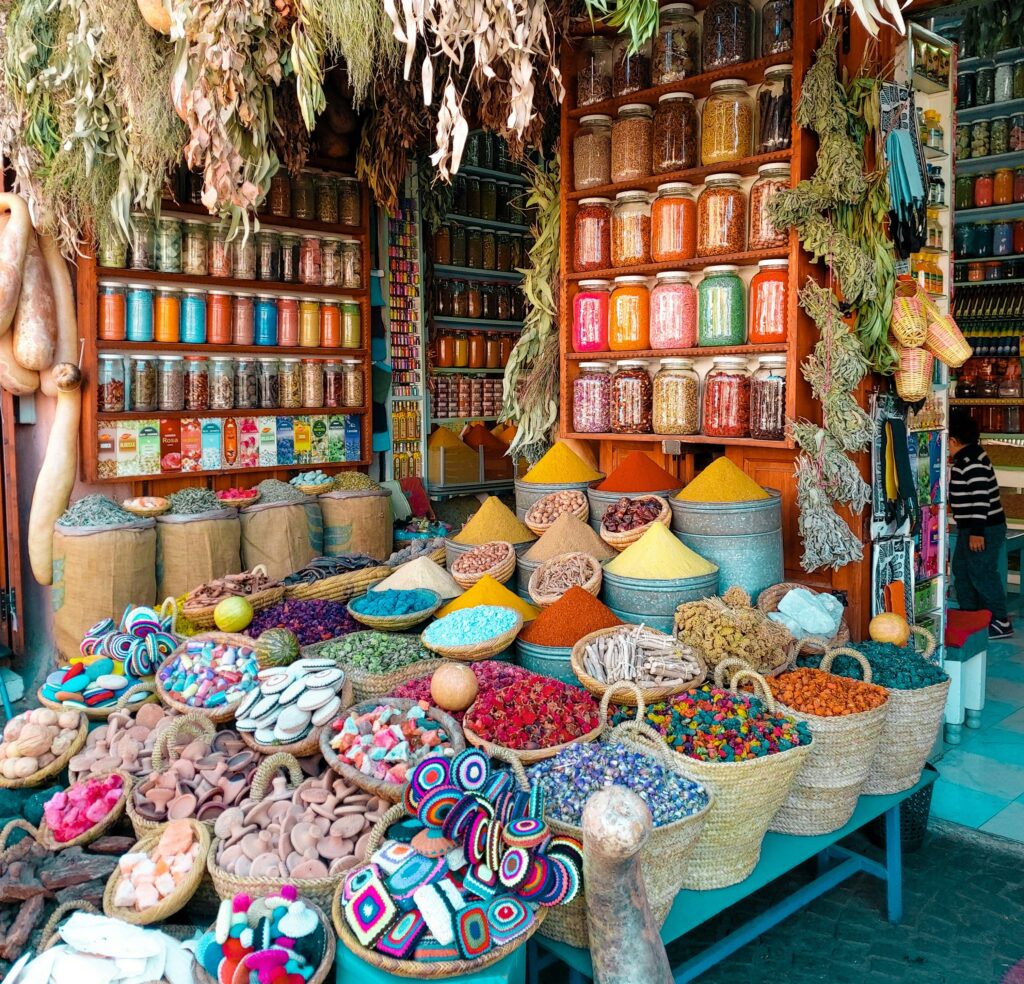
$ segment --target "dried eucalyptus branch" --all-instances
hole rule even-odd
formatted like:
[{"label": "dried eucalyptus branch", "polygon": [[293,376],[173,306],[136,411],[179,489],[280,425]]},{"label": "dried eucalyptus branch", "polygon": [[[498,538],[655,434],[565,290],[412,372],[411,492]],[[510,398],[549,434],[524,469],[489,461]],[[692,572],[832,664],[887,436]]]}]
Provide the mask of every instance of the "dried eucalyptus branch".
[{"label": "dried eucalyptus branch", "polygon": [[326,32],[319,3],[315,0],[293,0],[295,16],[291,26],[291,46],[288,61],[295,80],[296,93],[303,120],[308,132],[312,132],[316,124],[316,118],[326,109],[326,97],[324,91],[324,54],[326,46]]},{"label": "dried eucalyptus branch", "polygon": [[797,494],[800,505],[798,521],[799,531],[804,548],[800,565],[808,572],[826,566],[837,570],[849,563],[860,561],[863,557],[862,544],[839,515],[833,510],[829,496],[813,463],[808,457],[802,455],[797,461]]}]

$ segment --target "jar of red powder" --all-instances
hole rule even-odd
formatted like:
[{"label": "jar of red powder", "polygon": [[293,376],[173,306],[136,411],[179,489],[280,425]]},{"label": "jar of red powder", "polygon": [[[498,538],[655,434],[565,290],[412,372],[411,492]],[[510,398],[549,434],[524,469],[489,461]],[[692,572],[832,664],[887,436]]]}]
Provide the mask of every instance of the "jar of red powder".
[{"label": "jar of red powder", "polygon": [[750,395],[750,375],[744,358],[723,356],[714,359],[705,379],[704,385],[702,430],[705,435],[717,437],[745,437],[749,431]]},{"label": "jar of red powder", "polygon": [[992,173],[984,173],[977,176],[974,186],[974,206],[979,208],[992,206],[993,202],[994,181]]},{"label": "jar of red powder", "polygon": [[650,295],[649,342],[651,349],[678,349],[694,347],[697,343],[697,292],[687,272],[677,271],[664,271],[657,274],[656,283]]},{"label": "jar of red powder", "polygon": [[750,286],[750,317],[748,340],[750,344],[768,344],[785,342],[787,335],[788,303],[788,261],[784,259],[771,259],[758,262],[758,271],[752,279]]},{"label": "jar of red powder", "polygon": [[696,254],[697,209],[691,184],[684,182],[671,182],[659,186],[657,197],[651,206],[651,255],[654,262],[667,262],[694,258]]},{"label": "jar of red powder", "polygon": [[574,229],[574,267],[577,272],[611,268],[611,200],[604,198],[587,198],[580,200],[575,216]]},{"label": "jar of red powder", "polygon": [[608,350],[609,344],[609,299],[610,282],[606,280],[584,280],[579,282],[578,289],[573,301],[573,330],[572,341],[574,351],[579,353]]}]

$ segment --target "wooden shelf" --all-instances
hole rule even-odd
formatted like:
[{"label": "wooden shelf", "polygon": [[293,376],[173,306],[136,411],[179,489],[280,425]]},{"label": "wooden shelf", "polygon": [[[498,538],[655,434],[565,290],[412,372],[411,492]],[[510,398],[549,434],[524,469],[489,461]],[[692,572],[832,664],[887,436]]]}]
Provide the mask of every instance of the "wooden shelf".
[{"label": "wooden shelf", "polygon": [[137,484],[158,481],[189,481],[194,478],[203,477],[231,477],[238,474],[271,473],[278,471],[299,471],[308,470],[313,467],[323,470],[334,469],[345,470],[368,467],[371,463],[369,458],[354,461],[289,464],[264,465],[251,468],[226,467],[222,469],[210,470],[163,472],[159,474],[143,475],[117,476],[106,478],[97,477],[90,480],[91,482],[108,484],[117,483]]},{"label": "wooden shelf", "polygon": [[367,348],[350,349],[323,347],[310,348],[275,346],[241,346],[230,344],[204,344],[120,341],[100,341],[95,344],[98,351],[124,352],[140,352],[156,355],[163,353],[185,353],[193,355],[218,354],[232,354],[257,358],[264,356],[278,356],[342,358],[367,358]]},{"label": "wooden shelf", "polygon": [[254,417],[358,415],[369,413],[368,408],[364,407],[332,408],[323,407],[311,408],[287,408],[221,409],[169,411],[156,410],[152,411],[96,412],[96,419],[100,421],[155,419]]},{"label": "wooden shelf", "polygon": [[568,432],[564,436],[571,439],[661,443],[668,441],[677,441],[683,444],[735,445],[784,449],[794,447],[793,442],[788,440],[776,441],[757,440],[749,437],[715,437],[703,435],[622,434],[618,433],[584,433]]},{"label": "wooden shelf", "polygon": [[121,282],[143,283],[150,285],[170,284],[180,288],[189,287],[205,290],[221,287],[254,294],[268,294],[300,297],[304,296],[333,297],[340,300],[349,299],[355,300],[367,296],[368,288],[344,288],[337,286],[310,285],[270,281],[241,279],[116,268],[97,267],[97,282],[102,283],[109,280]]},{"label": "wooden shelf", "polygon": [[1024,218],[1024,202],[1010,204],[996,205],[985,207],[957,210],[954,218],[957,223],[964,222],[1007,221]]},{"label": "wooden shelf", "polygon": [[1024,406],[1024,398],[951,398],[948,403],[952,406],[1015,407]]},{"label": "wooden shelf", "polygon": [[759,355],[788,352],[788,345],[783,344],[700,347],[673,349],[618,351],[607,351],[584,353],[567,352],[565,358],[570,361],[616,361],[626,359],[649,359],[683,357],[711,357],[721,355],[738,355],[754,357]]},{"label": "wooden shelf", "polygon": [[613,198],[619,192],[633,190],[655,191],[659,185],[672,182],[688,182],[698,186],[708,174],[723,173],[738,173],[743,176],[755,175],[762,165],[774,163],[790,163],[792,156],[791,148],[767,154],[758,155],[720,164],[701,166],[684,170],[669,172],[625,182],[597,186],[579,191],[570,191],[567,196],[569,200],[577,201],[581,199],[595,197]]},{"label": "wooden shelf", "polygon": [[[361,224],[353,226],[327,223],[311,220],[267,214],[258,215],[260,230],[291,232],[315,232],[330,235],[339,235],[360,236],[365,234],[365,227]],[[218,221],[217,216],[211,216],[205,206],[164,200],[161,205],[161,213],[203,217],[215,225]],[[361,185],[361,195],[367,194],[365,185]]]},{"label": "wooden shelf", "polygon": [[497,422],[500,418],[496,416],[488,416],[482,415],[472,416],[464,417],[431,417],[431,423],[440,425],[449,424],[465,424],[478,421],[483,422]]},{"label": "wooden shelf", "polygon": [[435,276],[462,278],[470,280],[490,281],[520,283],[523,279],[522,274],[514,271],[500,271],[477,268],[435,264],[433,268]]},{"label": "wooden shelf", "polygon": [[598,279],[613,279],[618,276],[655,274],[662,271],[670,271],[682,269],[700,269],[715,265],[725,265],[752,266],[765,259],[788,259],[790,254],[789,246],[770,249],[748,251],[682,260],[589,271],[581,273],[567,273],[567,279],[571,281]]},{"label": "wooden shelf", "polygon": [[1003,154],[990,155],[974,158],[967,158],[956,161],[956,170],[958,175],[989,171],[999,168],[1012,168],[1024,165],[1024,151],[1016,151]]},{"label": "wooden shelf", "polygon": [[429,370],[430,375],[448,376],[446,375],[503,375],[505,371],[505,367],[493,368],[456,368],[452,367],[438,368],[434,367]]}]

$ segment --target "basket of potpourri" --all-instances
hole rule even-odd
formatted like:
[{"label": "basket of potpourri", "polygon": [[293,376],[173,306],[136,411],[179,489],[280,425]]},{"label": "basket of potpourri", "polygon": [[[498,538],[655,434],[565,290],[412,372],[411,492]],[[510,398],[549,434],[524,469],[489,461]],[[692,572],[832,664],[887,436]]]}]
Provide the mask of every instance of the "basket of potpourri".
[{"label": "basket of potpourri", "polygon": [[703,890],[727,886],[746,879],[760,858],[762,841],[777,810],[782,805],[800,768],[809,753],[813,741],[808,726],[780,713],[766,688],[764,698],[707,685],[682,693],[670,701],[617,710],[611,721],[615,724],[632,719],[649,725],[653,732],[612,730],[611,736],[629,746],[646,750],[658,747],[654,734],[676,755],[667,759],[675,771],[704,785],[714,795],[715,807],[706,820],[703,832],[681,874],[681,888]]},{"label": "basket of potpourri", "polygon": [[372,628],[384,631],[401,631],[419,624],[432,616],[442,604],[442,598],[435,592],[424,589],[401,590],[387,589],[369,592],[352,600],[347,606],[349,614],[357,621]]},{"label": "basket of potpourri", "polygon": [[519,612],[502,606],[480,605],[475,607],[457,609],[434,622],[425,629],[420,638],[424,647],[445,658],[470,662],[489,658],[498,655],[512,644],[523,625],[523,619]]}]

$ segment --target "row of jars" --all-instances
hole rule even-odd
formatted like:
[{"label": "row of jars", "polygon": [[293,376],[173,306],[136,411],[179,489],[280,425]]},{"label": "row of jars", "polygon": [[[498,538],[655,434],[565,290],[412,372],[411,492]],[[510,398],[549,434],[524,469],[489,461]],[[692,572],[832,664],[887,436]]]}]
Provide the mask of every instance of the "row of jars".
[{"label": "row of jars", "polygon": [[1017,151],[1024,150],[1024,113],[1016,113],[1010,116],[1002,116],[957,125],[955,133],[955,154],[958,161],[1004,154]]},{"label": "row of jars", "polygon": [[522,321],[525,315],[525,298],[522,291],[517,285],[470,281],[450,280],[438,277],[435,282],[432,303],[433,314],[438,317],[478,319],[496,321]]},{"label": "row of jars", "polygon": [[1013,60],[1000,61],[998,64],[991,61],[984,62],[976,68],[960,70],[957,75],[957,89],[956,106],[958,110],[1004,102],[1014,99],[1024,98],[1024,57]]},{"label": "row of jars", "polygon": [[502,380],[463,376],[438,376],[431,380],[431,397],[434,416],[438,418],[483,416],[487,417],[496,416],[501,406],[503,397]]},{"label": "row of jars", "polygon": [[748,0],[710,0],[699,23],[690,3],[670,3],[660,8],[657,28],[652,38],[633,51],[628,32],[611,42],[601,37],[588,37],[581,42],[576,60],[577,88],[577,106],[582,107],[708,72],[749,61],[756,57],[766,57],[791,51],[793,36],[793,0],[766,0],[760,11],[760,55],[755,54],[754,43],[756,15]]},{"label": "row of jars", "polygon": [[754,99],[742,79],[722,79],[711,83],[711,91],[699,115],[693,95],[683,92],[662,94],[656,109],[644,103],[630,103],[620,107],[613,122],[611,115],[596,114],[582,117],[573,142],[574,187],[577,191],[614,183],[628,182],[659,174],[740,160],[752,155],[776,152],[790,147],[792,131],[792,65],[778,65],[768,69]]},{"label": "row of jars", "polygon": [[573,424],[575,433],[659,434],[677,436],[702,434],[712,437],[749,437],[761,440],[782,440],[785,435],[786,355],[761,356],[752,374],[744,357],[716,356],[702,381],[691,359],[663,358],[652,380],[651,367],[643,360],[625,360],[614,362],[581,362],[573,387]]},{"label": "row of jars", "polygon": [[166,355],[160,356],[138,355],[127,357],[105,353],[99,356],[97,394],[99,411],[104,413],[193,411],[362,407],[365,399],[365,381],[362,360],[355,358],[336,360],[285,358],[246,358]]},{"label": "row of jars", "polygon": [[653,288],[649,277],[623,275],[612,280],[581,280],[573,300],[573,348],[576,352],[623,351],[782,343],[788,338],[789,261],[778,259],[761,261],[748,289],[739,275],[739,267],[731,265],[709,265],[696,288],[686,272],[664,271],[656,275]]},{"label": "row of jars", "polygon": [[[969,283],[1024,278],[1024,258],[1004,261],[995,260],[983,262],[971,262],[964,265],[960,270],[960,275],[964,275]],[[961,304],[961,298],[958,292],[958,314]],[[1024,245],[1023,237],[1020,245]]]},{"label": "row of jars", "polygon": [[448,221],[441,224],[433,235],[433,261],[437,264],[506,272],[524,267],[532,241],[528,236],[516,233],[499,232],[454,221]]},{"label": "row of jars", "polygon": [[768,202],[780,191],[790,186],[790,173],[788,164],[770,164],[759,167],[759,174],[749,193],[749,231],[748,226],[748,198],[742,188],[740,175],[733,173],[708,174],[704,186],[695,201],[692,185],[681,181],[660,185],[654,198],[644,191],[626,191],[616,194],[614,206],[608,198],[586,198],[579,201],[574,220],[574,267],[577,273],[658,262],[667,262],[785,246],[788,242],[788,230],[777,230],[769,219]]},{"label": "row of jars", "polygon": [[517,337],[511,333],[497,332],[463,332],[438,329],[435,338],[432,364],[437,368],[485,368],[496,369],[506,367]]},{"label": "row of jars", "polygon": [[362,344],[361,311],[359,303],[351,300],[288,296],[196,288],[179,289],[148,284],[101,281],[98,286],[98,337],[105,341],[118,341],[255,346],[360,348]]},{"label": "row of jars", "polygon": [[969,209],[1024,202],[1024,166],[1014,168],[1001,168],[994,171],[975,174],[962,174],[957,176],[955,186],[955,205],[957,209]]},{"label": "row of jars", "polygon": [[526,188],[518,183],[504,182],[498,179],[466,175],[456,175],[453,180],[452,205],[450,211],[454,214],[490,221],[527,225]]},{"label": "row of jars", "polygon": [[225,227],[200,219],[180,220],[166,215],[159,218],[138,214],[133,216],[127,242],[116,236],[103,236],[99,242],[98,263],[102,267],[251,280],[331,286],[359,289],[363,286],[362,245],[358,240],[315,234],[299,236],[267,229],[228,241]]},{"label": "row of jars", "polygon": [[983,258],[991,256],[1012,256],[1024,254],[1024,218],[1015,220],[1000,220],[984,223],[957,223],[954,234],[954,251],[958,258]]},{"label": "row of jars", "polygon": [[462,158],[462,163],[475,167],[515,174],[520,174],[522,170],[520,163],[512,158],[507,142],[496,133],[476,129],[468,134]]}]

